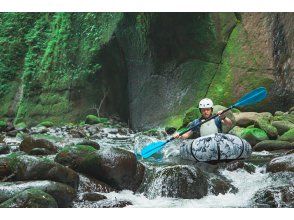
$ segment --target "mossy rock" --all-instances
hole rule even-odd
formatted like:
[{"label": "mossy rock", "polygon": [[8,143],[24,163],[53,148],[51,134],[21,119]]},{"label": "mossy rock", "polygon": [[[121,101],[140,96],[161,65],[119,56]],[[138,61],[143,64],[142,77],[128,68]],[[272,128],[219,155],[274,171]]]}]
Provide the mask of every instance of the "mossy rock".
[{"label": "mossy rock", "polygon": [[186,111],[183,121],[181,128],[182,127],[186,127],[189,123],[198,118],[202,115],[201,114],[199,110],[199,108],[195,107],[191,107],[190,109]]},{"label": "mossy rock", "polygon": [[10,151],[10,147],[7,145],[2,145],[4,146],[0,145],[0,155],[3,154],[8,154]]},{"label": "mossy rock", "polygon": [[285,113],[281,111],[280,111],[276,111],[274,114],[274,116],[281,116]]},{"label": "mossy rock", "polygon": [[54,123],[50,121],[45,121],[41,122],[38,126],[51,127],[55,124]]},{"label": "mossy rock", "polygon": [[102,123],[107,123],[109,121],[108,118],[96,117],[98,116],[92,115],[87,115],[86,117],[85,124],[90,124],[90,125]]},{"label": "mossy rock", "polygon": [[285,114],[278,116],[274,116],[272,120],[273,121],[288,121],[292,123],[294,123],[294,114]]},{"label": "mossy rock", "polygon": [[292,123],[288,121],[273,121],[271,124],[275,127],[276,127],[277,130],[279,135],[283,135],[284,133],[288,131],[292,128],[294,128],[294,123]]},{"label": "mossy rock", "polygon": [[278,138],[278,140],[286,141],[290,142],[294,142],[294,128],[291,129],[283,134],[283,135]]},{"label": "mossy rock", "polygon": [[172,128],[170,127],[177,129],[181,128],[183,123],[183,115],[174,115],[176,116],[167,117],[169,118],[165,119],[164,123],[162,125],[163,127],[167,127]]},{"label": "mossy rock", "polygon": [[26,129],[27,127],[27,125],[23,122],[21,122],[17,124],[16,123],[15,128],[20,131],[21,131]]},{"label": "mossy rock", "polygon": [[32,188],[23,191],[17,194],[11,198],[0,204],[0,208],[58,208],[57,202],[55,200],[52,196],[48,194],[41,190]]},{"label": "mossy rock", "polygon": [[290,150],[294,149],[294,143],[291,143],[287,141],[273,140],[265,140],[256,144],[253,149],[255,151],[261,151],[265,150],[267,151],[284,150]]},{"label": "mossy rock", "polygon": [[271,125],[270,121],[266,118],[262,117],[263,118],[258,118],[254,126],[257,128],[259,128],[265,131],[269,138],[272,139],[276,139],[278,135],[278,131],[277,128],[272,125]]},{"label": "mossy rock", "polygon": [[3,131],[6,127],[6,122],[2,120],[0,120],[0,131]]},{"label": "mossy rock", "polygon": [[236,136],[241,137],[241,135],[243,131],[245,128],[243,128],[238,126],[234,126],[229,132],[229,134],[235,135]]},{"label": "mossy rock", "polygon": [[241,134],[241,137],[246,140],[253,146],[260,142],[264,140],[268,140],[268,136],[267,136],[266,132],[258,128],[247,128],[243,130]]},{"label": "mossy rock", "polygon": [[126,150],[119,148],[109,148],[97,150],[92,147],[84,145],[78,145],[66,147],[57,154],[55,158],[55,161],[66,166],[68,166],[73,169],[102,181],[114,188],[119,190],[126,189],[133,190],[133,191],[137,190],[143,179],[145,171],[145,167],[137,161],[135,154]]}]

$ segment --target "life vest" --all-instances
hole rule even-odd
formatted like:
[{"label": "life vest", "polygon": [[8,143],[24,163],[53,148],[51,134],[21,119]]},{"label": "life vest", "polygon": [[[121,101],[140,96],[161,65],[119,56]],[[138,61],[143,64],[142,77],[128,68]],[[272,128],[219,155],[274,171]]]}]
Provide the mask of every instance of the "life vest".
[{"label": "life vest", "polygon": [[[221,119],[218,117],[214,118],[214,119],[207,122],[201,125],[200,127],[196,125],[200,123],[205,120],[205,119],[201,117],[201,118],[196,119],[190,123],[189,128],[192,128],[192,132],[195,132],[199,134],[199,136],[204,136],[217,133],[222,133],[222,126]],[[195,127],[193,126],[197,126]]]}]

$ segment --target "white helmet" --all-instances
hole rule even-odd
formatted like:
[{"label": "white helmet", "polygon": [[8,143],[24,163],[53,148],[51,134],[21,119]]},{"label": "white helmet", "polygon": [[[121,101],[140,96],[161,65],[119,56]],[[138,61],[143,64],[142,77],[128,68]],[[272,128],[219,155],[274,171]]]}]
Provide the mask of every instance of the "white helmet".
[{"label": "white helmet", "polygon": [[199,103],[199,107],[200,109],[203,108],[213,108],[213,104],[212,100],[208,98],[206,98],[202,99]]}]

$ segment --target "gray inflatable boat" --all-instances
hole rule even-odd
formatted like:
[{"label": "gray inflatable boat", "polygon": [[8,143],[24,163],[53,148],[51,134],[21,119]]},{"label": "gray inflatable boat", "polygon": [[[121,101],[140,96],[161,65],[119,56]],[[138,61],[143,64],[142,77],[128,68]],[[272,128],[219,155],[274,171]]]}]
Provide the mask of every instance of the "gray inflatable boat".
[{"label": "gray inflatable boat", "polygon": [[200,162],[213,161],[224,161],[231,160],[244,159],[250,157],[252,150],[251,145],[245,140],[236,136],[229,134],[216,133],[216,134],[201,137],[194,140],[184,140],[184,144],[180,146],[180,151],[182,158],[196,161]]}]

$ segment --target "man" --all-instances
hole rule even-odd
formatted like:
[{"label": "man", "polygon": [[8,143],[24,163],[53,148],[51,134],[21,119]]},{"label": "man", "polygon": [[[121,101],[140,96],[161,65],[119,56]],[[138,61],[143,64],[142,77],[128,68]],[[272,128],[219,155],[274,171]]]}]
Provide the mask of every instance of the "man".
[{"label": "man", "polygon": [[[218,133],[222,133],[222,123],[230,127],[232,126],[232,121],[223,114],[224,115],[220,114],[224,111],[219,111],[217,114],[220,116],[203,124],[199,127],[200,126],[197,126],[188,132],[184,134],[181,136],[179,136],[179,133],[175,133],[172,137],[178,138],[185,139],[189,138],[192,134],[196,132],[200,133],[200,136],[204,136],[213,134]],[[207,98],[203,99],[199,102],[199,109],[201,113],[201,117],[198,119],[196,119],[190,123],[189,128],[193,127],[203,121],[212,116],[213,110],[213,103],[211,99]]]}]

